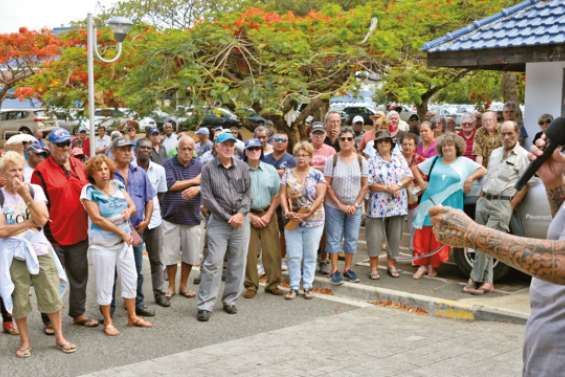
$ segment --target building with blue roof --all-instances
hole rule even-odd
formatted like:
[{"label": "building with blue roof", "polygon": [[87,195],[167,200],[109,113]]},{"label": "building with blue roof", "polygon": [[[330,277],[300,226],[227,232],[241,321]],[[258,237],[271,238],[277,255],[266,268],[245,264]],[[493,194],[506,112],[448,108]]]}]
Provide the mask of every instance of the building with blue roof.
[{"label": "building with blue roof", "polygon": [[472,23],[467,26],[426,43],[422,48],[427,54],[427,59],[430,66],[444,67],[500,70],[526,72],[526,84],[524,122],[530,136],[538,131],[537,119],[543,113],[550,113],[556,116],[565,115],[565,0],[526,0],[489,17]]}]

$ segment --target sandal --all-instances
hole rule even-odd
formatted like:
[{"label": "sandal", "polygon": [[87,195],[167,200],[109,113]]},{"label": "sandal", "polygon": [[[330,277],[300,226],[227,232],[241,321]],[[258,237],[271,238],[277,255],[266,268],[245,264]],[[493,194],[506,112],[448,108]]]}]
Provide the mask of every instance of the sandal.
[{"label": "sandal", "polygon": [[427,268],[424,266],[420,266],[417,270],[413,275],[413,279],[418,280],[419,280],[426,274]]},{"label": "sandal", "polygon": [[173,296],[177,295],[176,294],[174,290],[168,289],[167,289],[166,293],[164,295],[167,299],[171,300]]},{"label": "sandal", "polygon": [[91,328],[96,327],[99,325],[98,321],[93,319],[90,319],[84,316],[81,316],[74,319],[73,322],[74,325],[87,327]]},{"label": "sandal", "polygon": [[390,277],[394,278],[398,278],[400,277],[400,273],[398,271],[396,267],[388,267],[387,269],[387,273]]},{"label": "sandal", "polygon": [[76,352],[77,348],[77,346],[76,345],[69,342],[64,343],[66,344],[56,344],[56,348],[60,350],[62,352],[66,354],[68,354]]},{"label": "sandal", "polygon": [[179,293],[180,295],[185,297],[188,298],[193,298],[196,296],[196,292],[194,290],[188,289],[183,289],[185,290],[180,290]]},{"label": "sandal", "polygon": [[18,335],[20,334],[18,330],[14,325],[12,322],[4,322],[3,325],[3,332],[10,335]]},{"label": "sandal", "polygon": [[152,323],[143,319],[138,317],[133,321],[132,322],[128,321],[128,326],[130,327],[134,327],[149,328],[153,327]]},{"label": "sandal", "polygon": [[380,275],[378,271],[376,269],[375,271],[371,271],[369,275],[369,278],[372,280],[378,280],[380,279]]},{"label": "sandal", "polygon": [[45,335],[52,336],[55,334],[55,331],[51,324],[47,324],[49,325],[45,325],[43,329],[43,332]]},{"label": "sandal", "polygon": [[15,354],[17,358],[28,358],[32,356],[32,351],[31,347],[21,347],[16,350]]},{"label": "sandal", "polygon": [[482,292],[481,293],[481,294],[485,294],[494,292],[495,290],[493,284],[489,283],[484,283],[480,286],[479,286],[477,290]]},{"label": "sandal", "polygon": [[104,327],[103,331],[106,336],[116,336],[120,335],[120,333],[118,329],[112,324],[111,324]]}]

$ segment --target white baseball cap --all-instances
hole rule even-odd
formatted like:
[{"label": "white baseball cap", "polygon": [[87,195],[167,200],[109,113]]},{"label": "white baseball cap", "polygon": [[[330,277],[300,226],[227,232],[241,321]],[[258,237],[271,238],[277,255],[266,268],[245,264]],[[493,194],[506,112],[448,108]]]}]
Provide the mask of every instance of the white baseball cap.
[{"label": "white baseball cap", "polygon": [[358,115],[357,114],[354,118],[353,117],[352,124],[359,123],[357,122],[364,123],[364,120],[362,116]]}]

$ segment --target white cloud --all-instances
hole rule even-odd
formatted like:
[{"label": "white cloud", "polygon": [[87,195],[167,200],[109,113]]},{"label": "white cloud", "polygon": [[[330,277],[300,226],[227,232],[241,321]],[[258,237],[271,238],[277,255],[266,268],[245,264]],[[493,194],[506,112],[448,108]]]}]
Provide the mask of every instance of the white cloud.
[{"label": "white cloud", "polygon": [[20,27],[24,26],[31,30],[36,30],[45,27],[52,28],[67,24],[72,21],[84,20],[89,12],[96,14],[100,9],[100,6],[108,7],[117,2],[117,0],[18,0],[14,1],[4,0],[0,0],[0,33],[17,32]]}]

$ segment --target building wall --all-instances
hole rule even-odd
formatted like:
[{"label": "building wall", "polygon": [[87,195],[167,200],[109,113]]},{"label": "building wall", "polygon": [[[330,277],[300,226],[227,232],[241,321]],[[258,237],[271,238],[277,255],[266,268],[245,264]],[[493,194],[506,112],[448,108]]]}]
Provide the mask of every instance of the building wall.
[{"label": "building wall", "polygon": [[563,72],[565,68],[565,62],[560,62],[538,63],[526,63],[526,85],[524,118],[529,137],[530,143],[534,135],[540,130],[537,121],[540,115],[544,113],[552,114],[554,117],[561,116],[563,96]]}]

